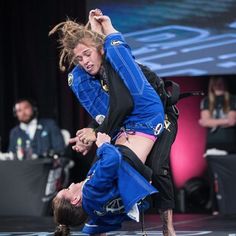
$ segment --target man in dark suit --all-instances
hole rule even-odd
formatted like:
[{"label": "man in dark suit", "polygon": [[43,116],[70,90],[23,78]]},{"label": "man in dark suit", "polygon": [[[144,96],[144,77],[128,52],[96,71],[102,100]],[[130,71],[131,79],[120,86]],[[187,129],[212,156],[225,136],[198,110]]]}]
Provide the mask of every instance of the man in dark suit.
[{"label": "man in dark suit", "polygon": [[13,110],[14,114],[20,123],[10,131],[10,135],[9,146],[8,151],[14,153],[18,159],[28,159],[34,157],[45,157],[49,155],[53,155],[55,153],[59,154],[63,154],[65,149],[65,144],[61,132],[59,128],[56,124],[54,120],[50,119],[37,119],[37,108],[34,104],[34,102],[28,99],[19,99],[15,104]]}]

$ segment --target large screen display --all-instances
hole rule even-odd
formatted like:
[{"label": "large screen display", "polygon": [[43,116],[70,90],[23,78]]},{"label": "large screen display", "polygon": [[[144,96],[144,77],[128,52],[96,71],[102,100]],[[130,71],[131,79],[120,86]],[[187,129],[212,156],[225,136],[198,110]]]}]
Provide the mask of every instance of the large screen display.
[{"label": "large screen display", "polygon": [[169,0],[131,0],[127,1],[121,0],[117,1],[113,0],[87,0],[87,10],[96,8],[100,8],[105,14],[110,16],[114,25],[125,37],[132,49],[133,54],[137,61],[148,66],[163,77],[176,76],[224,75],[225,74],[236,74],[236,0]]}]

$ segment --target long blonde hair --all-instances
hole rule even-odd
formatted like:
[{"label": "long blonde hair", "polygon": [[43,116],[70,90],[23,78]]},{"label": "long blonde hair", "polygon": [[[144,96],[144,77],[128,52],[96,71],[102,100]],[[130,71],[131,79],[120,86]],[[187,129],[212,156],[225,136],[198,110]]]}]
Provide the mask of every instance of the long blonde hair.
[{"label": "long blonde hair", "polygon": [[68,19],[64,22],[62,22],[58,24],[49,32],[49,36],[50,36],[56,32],[58,33],[59,37],[58,41],[60,50],[60,55],[59,66],[60,70],[65,71],[66,67],[65,66],[66,63],[69,67],[73,64],[77,64],[75,61],[75,57],[73,51],[76,46],[80,43],[87,45],[92,45],[96,47],[99,51],[103,46],[104,40],[104,35],[99,34],[91,30],[89,24],[85,25],[83,25],[69,19]]},{"label": "long blonde hair", "polygon": [[224,95],[223,94],[224,98],[223,109],[224,113],[228,113],[230,109],[230,95],[227,88],[226,84],[223,78],[219,77],[212,77],[209,82],[208,91],[209,106],[209,110],[212,116],[215,106],[216,100],[216,96],[214,90],[214,88],[217,82],[220,80],[223,82],[225,88]]}]

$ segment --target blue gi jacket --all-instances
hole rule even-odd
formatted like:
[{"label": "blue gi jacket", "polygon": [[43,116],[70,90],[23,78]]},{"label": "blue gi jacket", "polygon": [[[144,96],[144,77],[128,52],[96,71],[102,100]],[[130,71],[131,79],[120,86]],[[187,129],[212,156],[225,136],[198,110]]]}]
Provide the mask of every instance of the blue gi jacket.
[{"label": "blue gi jacket", "polygon": [[[133,58],[129,47],[120,33],[115,33],[106,37],[104,44],[104,49],[106,58],[111,64],[113,68],[119,75],[129,90],[134,100],[134,108],[131,114],[126,119],[123,123],[126,128],[154,135],[158,135],[163,131],[164,117],[164,109],[160,98],[152,87],[148,82],[141,70]],[[102,90],[100,83],[92,76],[87,73],[81,68],[77,66],[73,70],[68,77],[69,84],[82,105],[94,119],[95,119],[98,114],[106,115],[108,106],[108,94]]]},{"label": "blue gi jacket", "polygon": [[82,205],[84,209],[90,217],[90,222],[85,225],[83,229],[84,233],[92,234],[106,232],[120,228],[123,221],[128,219],[127,214],[135,204],[144,198],[158,191],[141,175],[132,167],[127,162],[123,160],[119,149],[111,144],[106,143],[97,149],[97,153],[98,159],[90,170],[82,191],[83,191],[82,200]]},{"label": "blue gi jacket", "polygon": [[[65,148],[65,144],[60,130],[53,119],[38,119],[37,128],[32,141],[31,139],[31,145],[33,153],[37,154],[39,156],[43,156],[47,155],[50,151],[60,154],[64,153]],[[26,145],[26,140],[30,140],[29,136],[25,133],[26,132],[19,127],[21,126],[15,126],[10,132],[10,137],[8,151],[10,152],[16,153],[17,140],[20,138],[22,142],[22,148],[24,149]]]},{"label": "blue gi jacket", "polygon": [[109,95],[103,90],[99,81],[92,76],[85,72],[85,70],[78,66],[76,66],[73,70],[68,76],[68,82],[70,87],[80,102],[82,106],[83,106],[93,119],[95,119],[97,115],[104,115],[104,117],[107,113],[109,101]]}]

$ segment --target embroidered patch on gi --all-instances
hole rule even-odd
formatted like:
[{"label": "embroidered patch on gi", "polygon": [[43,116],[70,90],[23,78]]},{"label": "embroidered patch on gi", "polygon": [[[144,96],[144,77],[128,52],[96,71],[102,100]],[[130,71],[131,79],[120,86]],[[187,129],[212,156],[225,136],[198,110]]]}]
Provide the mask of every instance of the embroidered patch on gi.
[{"label": "embroidered patch on gi", "polygon": [[102,124],[105,118],[105,116],[101,114],[97,115],[95,118],[96,122],[100,125]]},{"label": "embroidered patch on gi", "polygon": [[70,73],[68,76],[68,84],[70,87],[73,83],[73,74]]},{"label": "embroidered patch on gi", "polygon": [[115,40],[111,41],[111,43],[112,46],[117,46],[121,44],[122,42],[118,40]]}]

